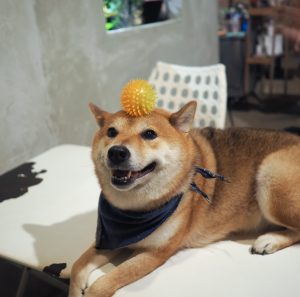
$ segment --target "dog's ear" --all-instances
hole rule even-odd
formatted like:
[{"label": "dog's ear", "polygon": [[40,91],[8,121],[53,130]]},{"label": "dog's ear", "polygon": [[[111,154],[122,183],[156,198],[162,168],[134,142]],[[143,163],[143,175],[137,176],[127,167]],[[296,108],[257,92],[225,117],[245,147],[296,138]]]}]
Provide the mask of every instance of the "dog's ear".
[{"label": "dog's ear", "polygon": [[99,107],[92,103],[89,103],[89,108],[91,112],[92,112],[99,126],[102,127],[104,125],[105,119],[109,117],[111,114],[107,112],[100,109]]},{"label": "dog's ear", "polygon": [[182,107],[178,112],[171,114],[170,119],[169,119],[171,124],[176,128],[182,131],[183,132],[189,132],[193,122],[196,110],[197,105],[197,101],[191,101]]}]

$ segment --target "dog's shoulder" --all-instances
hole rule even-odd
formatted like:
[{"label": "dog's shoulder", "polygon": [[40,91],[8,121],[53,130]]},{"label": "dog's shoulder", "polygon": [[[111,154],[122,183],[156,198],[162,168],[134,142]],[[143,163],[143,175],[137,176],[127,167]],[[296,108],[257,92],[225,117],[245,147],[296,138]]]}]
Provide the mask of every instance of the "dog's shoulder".
[{"label": "dog's shoulder", "polygon": [[204,137],[214,146],[220,146],[224,147],[226,144],[232,147],[252,147],[257,145],[262,146],[266,148],[283,147],[292,145],[300,143],[300,137],[284,131],[251,128],[245,127],[235,128],[219,129],[209,127],[202,129],[195,129],[193,133],[194,137],[200,135]]},{"label": "dog's shoulder", "polygon": [[300,145],[300,137],[283,131],[246,128],[231,128],[225,129],[206,128],[202,129],[196,129],[192,131],[192,136],[196,141],[199,144],[203,138],[209,143],[214,153],[214,157],[216,158],[218,165],[222,167],[222,163],[227,168],[230,164],[230,167],[238,167],[243,164],[244,169],[247,163],[251,168],[255,162],[256,166],[261,163],[264,158],[268,155],[279,150],[285,149],[295,145]]}]

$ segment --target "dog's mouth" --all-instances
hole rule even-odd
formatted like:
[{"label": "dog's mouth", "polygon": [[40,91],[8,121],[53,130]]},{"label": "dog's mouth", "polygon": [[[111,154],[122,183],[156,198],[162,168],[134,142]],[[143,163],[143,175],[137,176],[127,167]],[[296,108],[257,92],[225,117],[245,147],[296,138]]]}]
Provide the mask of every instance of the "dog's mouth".
[{"label": "dog's mouth", "polygon": [[141,170],[140,171],[122,170],[112,170],[112,176],[111,181],[113,185],[120,186],[125,186],[129,185],[133,183],[138,179],[148,174],[154,170],[156,166],[156,162],[152,162]]}]

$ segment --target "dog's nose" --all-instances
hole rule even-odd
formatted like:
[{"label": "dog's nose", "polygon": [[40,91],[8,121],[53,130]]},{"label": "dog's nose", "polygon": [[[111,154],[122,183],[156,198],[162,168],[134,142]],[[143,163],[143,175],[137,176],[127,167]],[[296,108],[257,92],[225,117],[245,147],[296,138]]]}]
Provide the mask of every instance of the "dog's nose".
[{"label": "dog's nose", "polygon": [[111,162],[116,165],[118,165],[128,160],[130,156],[130,151],[124,146],[112,146],[108,151],[108,157]]}]

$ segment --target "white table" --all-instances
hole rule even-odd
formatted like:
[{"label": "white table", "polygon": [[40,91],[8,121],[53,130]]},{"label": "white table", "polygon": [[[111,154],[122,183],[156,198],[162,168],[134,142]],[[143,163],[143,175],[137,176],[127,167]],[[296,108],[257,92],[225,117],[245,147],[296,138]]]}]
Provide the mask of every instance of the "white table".
[{"label": "white table", "polygon": [[[94,238],[96,227],[98,197],[100,190],[94,174],[90,154],[90,148],[72,145],[62,145],[54,148],[38,156],[31,161],[35,162],[34,171],[46,170],[48,171],[37,175],[44,180],[37,185],[30,187],[27,193],[18,198],[5,200],[0,205],[0,256],[39,270],[53,263],[66,263],[67,267],[61,273],[61,277],[68,277],[72,263],[90,244]],[[296,245],[269,256],[249,255],[249,243],[241,243],[230,241],[224,241],[201,249],[192,249],[179,252],[158,269],[142,279],[118,291],[115,296],[122,297],[184,296],[188,297],[199,296],[228,296],[232,297],[249,296],[298,297],[300,290],[300,244]],[[91,281],[97,277],[113,268],[114,264],[110,263],[92,274]]]},{"label": "white table", "polygon": [[67,263],[67,267],[62,273],[63,278],[69,276],[71,265],[74,261],[90,244],[94,238],[97,216],[98,197],[100,190],[95,177],[90,156],[90,148],[81,146],[63,145],[51,149],[29,161],[35,163],[33,171],[48,170],[36,176],[44,180],[39,184],[28,188],[28,192],[19,198],[6,200],[0,204],[0,256],[11,259],[34,268],[41,270],[46,266],[55,263]]}]

